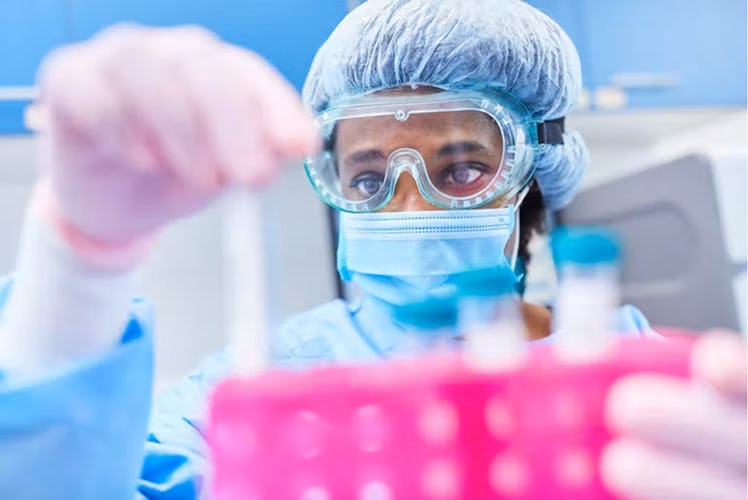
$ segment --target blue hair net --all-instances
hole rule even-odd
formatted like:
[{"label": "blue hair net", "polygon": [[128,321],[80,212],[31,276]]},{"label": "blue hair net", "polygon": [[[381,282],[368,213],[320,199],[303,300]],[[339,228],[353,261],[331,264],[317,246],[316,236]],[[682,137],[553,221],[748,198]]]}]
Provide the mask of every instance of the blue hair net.
[{"label": "blue hair net", "polygon": [[[571,108],[581,87],[580,61],[573,43],[557,24],[538,10],[519,0],[369,0],[354,10],[342,21],[317,53],[303,89],[304,100],[315,113],[324,109],[330,101],[345,96],[409,85],[427,85],[455,90],[491,87],[507,91],[521,100],[538,121],[564,116]],[[588,161],[586,146],[578,132],[566,131],[563,145],[544,145],[535,163],[535,174],[547,207],[553,210],[566,205],[577,191]]]}]

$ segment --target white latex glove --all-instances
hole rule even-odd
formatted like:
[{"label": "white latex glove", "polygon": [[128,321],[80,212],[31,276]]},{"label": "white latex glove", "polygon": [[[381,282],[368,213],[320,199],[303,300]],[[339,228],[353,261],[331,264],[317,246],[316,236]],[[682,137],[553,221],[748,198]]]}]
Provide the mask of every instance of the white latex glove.
[{"label": "white latex glove", "polygon": [[621,380],[612,387],[607,400],[606,416],[609,426],[623,434],[605,449],[601,463],[601,473],[606,485],[623,497],[632,499],[713,500],[745,500],[747,492],[746,477],[747,434],[746,389],[746,345],[735,333],[713,330],[697,341],[692,358],[692,371],[702,384],[685,382],[666,377],[653,375],[632,375]]},{"label": "white latex glove", "polygon": [[269,64],[251,52],[223,43],[207,31],[196,27],[161,29],[125,25],[106,30],[88,42],[59,49],[47,58],[40,72],[40,105],[48,120],[42,139],[42,165],[45,173],[32,200],[32,208],[49,222],[78,253],[95,261],[98,253],[123,251],[114,264],[124,265],[160,228],[174,220],[197,211],[216,198],[230,183],[256,186],[271,180],[286,159],[298,158],[317,149],[319,140],[312,118],[304,111],[298,94]]}]

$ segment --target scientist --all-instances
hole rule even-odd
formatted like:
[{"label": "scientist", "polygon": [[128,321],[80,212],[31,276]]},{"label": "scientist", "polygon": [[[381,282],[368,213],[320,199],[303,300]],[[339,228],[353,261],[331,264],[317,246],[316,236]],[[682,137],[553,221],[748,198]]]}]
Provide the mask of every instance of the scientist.
[{"label": "scientist", "polygon": [[[501,265],[516,269],[533,231],[542,230],[543,210],[560,208],[574,197],[588,160],[582,137],[562,126],[581,86],[579,59],[570,39],[551,19],[519,0],[370,0],[348,15],[318,52],[303,90],[304,105],[276,72],[254,54],[225,44],[198,28],[154,29],[123,27],[108,30],[91,41],[54,52],[40,72],[41,104],[48,113],[48,127],[39,137],[43,173],[30,203],[15,276],[2,286],[0,317],[0,493],[3,498],[135,498],[191,499],[204,495],[207,460],[203,431],[207,392],[228,370],[226,353],[218,353],[157,402],[148,428],[152,371],[152,319],[148,304],[134,298],[137,271],[161,231],[170,222],[200,210],[236,183],[256,188],[271,182],[283,162],[304,156],[309,179],[322,200],[342,211],[338,270],[363,292],[353,305],[335,301],[287,321],[273,342],[273,362],[302,368],[320,363],[377,360],[399,352],[404,334],[390,316],[393,304],[445,291],[456,272]],[[695,370],[711,387],[710,392],[662,377],[638,376],[623,380],[612,392],[608,406],[610,421],[623,435],[607,449],[602,462],[603,479],[613,489],[633,498],[743,498],[745,493],[745,353],[741,343],[728,335],[706,335],[694,354]],[[614,327],[626,335],[651,334],[646,320],[632,307],[620,309]],[[551,324],[546,310],[527,304],[522,308],[532,339],[549,337]],[[319,130],[307,110],[318,115]]]}]

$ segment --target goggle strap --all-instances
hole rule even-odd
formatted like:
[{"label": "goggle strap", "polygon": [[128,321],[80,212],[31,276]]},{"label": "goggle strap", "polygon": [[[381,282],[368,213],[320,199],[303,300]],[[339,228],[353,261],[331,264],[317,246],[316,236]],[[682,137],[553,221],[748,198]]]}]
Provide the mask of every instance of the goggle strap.
[{"label": "goggle strap", "polygon": [[537,124],[538,143],[540,144],[557,145],[564,144],[563,135],[565,128],[565,117],[562,117],[541,122]]}]

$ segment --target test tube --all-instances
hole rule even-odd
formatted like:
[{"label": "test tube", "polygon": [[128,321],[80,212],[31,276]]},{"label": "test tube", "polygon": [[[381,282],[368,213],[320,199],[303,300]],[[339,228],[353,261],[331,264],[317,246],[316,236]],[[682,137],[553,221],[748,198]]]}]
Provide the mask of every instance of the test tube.
[{"label": "test tube", "polygon": [[517,366],[523,362],[526,342],[526,333],[518,296],[516,289],[516,276],[506,266],[472,271],[459,275],[455,280],[458,289],[459,315],[459,327],[465,338],[465,353],[467,360],[477,368],[483,370],[494,370],[509,369]]},{"label": "test tube", "polygon": [[559,355],[569,361],[584,361],[598,356],[609,346],[611,321],[620,296],[618,280],[620,246],[614,233],[602,228],[560,228],[553,233],[552,244],[554,259],[559,272],[559,288],[554,310],[554,319],[557,341],[554,345]]},{"label": "test tube", "polygon": [[263,193],[238,187],[227,195],[223,225],[224,279],[226,323],[232,364],[235,373],[242,376],[254,375],[264,370],[268,364],[270,316],[268,294],[268,253],[266,249],[268,237],[267,219]]},{"label": "test tube", "polygon": [[405,331],[397,350],[399,356],[404,357],[414,356],[429,351],[448,350],[455,340],[457,321],[457,303],[453,297],[445,297],[441,298],[431,298],[398,306],[394,309],[393,316],[395,323],[403,327]]}]

